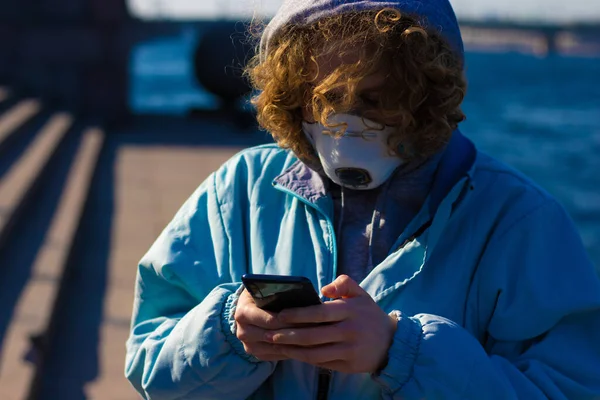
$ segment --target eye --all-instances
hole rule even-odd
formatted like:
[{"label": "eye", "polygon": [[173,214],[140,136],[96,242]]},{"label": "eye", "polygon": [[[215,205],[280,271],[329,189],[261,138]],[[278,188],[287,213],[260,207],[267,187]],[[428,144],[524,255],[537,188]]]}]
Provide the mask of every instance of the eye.
[{"label": "eye", "polygon": [[329,92],[325,93],[325,98],[326,98],[328,102],[335,104],[340,103],[343,99],[343,95],[342,93],[333,91],[334,92]]},{"label": "eye", "polygon": [[377,107],[379,104],[379,96],[368,94],[370,95],[362,95],[359,97],[361,102],[365,105],[371,107]]}]

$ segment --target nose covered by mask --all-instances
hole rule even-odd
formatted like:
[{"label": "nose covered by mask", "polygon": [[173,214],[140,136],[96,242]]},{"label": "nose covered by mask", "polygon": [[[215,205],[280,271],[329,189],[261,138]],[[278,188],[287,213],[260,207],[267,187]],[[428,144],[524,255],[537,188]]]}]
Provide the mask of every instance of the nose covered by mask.
[{"label": "nose covered by mask", "polygon": [[403,159],[389,153],[387,142],[390,135],[396,130],[392,127],[385,127],[378,129],[381,125],[361,117],[348,114],[334,114],[329,119],[330,124],[335,125],[346,122],[347,128],[343,136],[337,137],[332,133],[338,128],[330,128],[318,123],[303,122],[303,130],[317,153],[325,173],[332,181],[341,186],[357,190],[370,190],[378,187],[388,180],[395,170],[404,163]]}]

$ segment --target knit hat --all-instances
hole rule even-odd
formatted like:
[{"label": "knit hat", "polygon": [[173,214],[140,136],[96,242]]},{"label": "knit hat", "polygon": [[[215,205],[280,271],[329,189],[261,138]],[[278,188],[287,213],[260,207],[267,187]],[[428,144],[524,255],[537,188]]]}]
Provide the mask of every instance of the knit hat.
[{"label": "knit hat", "polygon": [[319,19],[347,12],[379,9],[386,8],[393,8],[417,18],[424,27],[437,31],[448,43],[462,61],[464,57],[464,51],[462,39],[458,23],[452,7],[448,0],[398,0],[394,1],[344,0],[285,0],[273,19],[268,24],[261,38],[260,51],[260,57],[264,60],[271,44],[283,27],[289,24],[309,25]]}]

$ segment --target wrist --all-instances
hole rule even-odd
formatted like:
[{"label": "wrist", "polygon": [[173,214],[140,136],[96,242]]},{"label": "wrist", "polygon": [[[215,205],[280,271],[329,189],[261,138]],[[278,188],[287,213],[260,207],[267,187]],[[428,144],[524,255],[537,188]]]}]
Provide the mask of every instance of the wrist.
[{"label": "wrist", "polygon": [[398,323],[401,317],[401,315],[400,311],[396,310],[394,310],[388,314],[389,319],[390,319],[393,331],[393,335],[391,336],[395,335],[397,329]]},{"label": "wrist", "polygon": [[381,385],[387,391],[391,393],[395,392],[410,380],[414,371],[414,365],[418,357],[420,350],[420,345],[423,334],[421,323],[418,319],[408,317],[398,311],[391,315],[398,315],[397,328],[391,346],[388,351],[388,361],[385,367],[372,375],[372,378]]},{"label": "wrist", "polygon": [[230,294],[226,300],[221,314],[222,324],[222,330],[225,336],[227,342],[239,356],[248,361],[254,363],[261,362],[257,358],[247,353],[244,349],[242,342],[237,337],[237,324],[235,320],[235,315],[237,308],[239,298],[244,289],[244,285],[240,285],[237,291]]},{"label": "wrist", "polygon": [[389,333],[389,338],[385,352],[384,358],[383,359],[379,366],[374,373],[377,374],[381,371],[386,368],[389,360],[389,351],[393,343],[394,337],[396,333],[397,329],[398,321],[400,317],[400,311],[393,311],[388,314],[389,329],[390,335]]}]

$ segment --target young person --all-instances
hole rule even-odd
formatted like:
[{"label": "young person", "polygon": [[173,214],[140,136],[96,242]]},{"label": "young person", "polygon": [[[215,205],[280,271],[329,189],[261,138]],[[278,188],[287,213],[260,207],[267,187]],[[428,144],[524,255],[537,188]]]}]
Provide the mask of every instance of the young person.
[{"label": "young person", "polygon": [[[131,334],[127,344],[126,375],[142,396],[154,399],[361,399],[365,398],[412,399],[591,399],[600,397],[600,281],[566,212],[551,196],[517,172],[477,150],[457,129],[464,116],[460,108],[465,92],[463,49],[457,21],[448,0],[349,1],[329,0],[287,0],[263,32],[259,56],[247,71],[259,94],[255,99],[259,123],[272,134],[277,144],[248,149],[236,155],[200,185],[139,264]],[[272,313],[258,309],[240,282],[244,273],[308,276],[326,301],[321,305]]]}]

